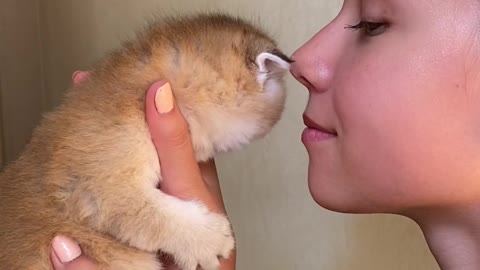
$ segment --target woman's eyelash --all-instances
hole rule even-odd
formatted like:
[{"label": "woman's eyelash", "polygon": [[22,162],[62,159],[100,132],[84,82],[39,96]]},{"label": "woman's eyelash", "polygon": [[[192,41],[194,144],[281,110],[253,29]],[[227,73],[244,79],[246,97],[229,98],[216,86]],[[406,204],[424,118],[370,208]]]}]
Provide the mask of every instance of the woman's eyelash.
[{"label": "woman's eyelash", "polygon": [[361,29],[365,27],[365,23],[367,22],[364,21],[360,21],[358,24],[354,25],[349,25],[345,26],[345,29],[351,29],[356,30]]},{"label": "woman's eyelash", "polygon": [[381,23],[377,22],[361,21],[358,24],[354,25],[348,25],[344,28],[346,29],[359,30],[364,30],[366,34],[370,35],[371,36],[377,35],[383,33],[387,24],[382,22]]},{"label": "woman's eyelash", "polygon": [[380,27],[384,25],[384,23],[372,22],[364,21],[360,21],[358,24],[354,25],[348,25],[344,28],[346,29],[350,29],[357,30],[365,28],[376,28]]}]

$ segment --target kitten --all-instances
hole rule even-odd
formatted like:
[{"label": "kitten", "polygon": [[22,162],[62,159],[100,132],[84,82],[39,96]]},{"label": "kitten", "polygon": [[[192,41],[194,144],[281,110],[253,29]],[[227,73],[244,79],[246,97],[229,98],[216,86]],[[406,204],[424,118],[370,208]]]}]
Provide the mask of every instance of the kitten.
[{"label": "kitten", "polygon": [[281,117],[286,95],[282,79],[289,67],[290,60],[281,53],[276,44],[267,34],[241,19],[219,14],[202,15],[189,17],[164,19],[153,24],[95,66],[89,79],[68,92],[62,104],[53,112],[46,114],[21,156],[4,170],[0,177],[0,268],[9,270],[50,269],[50,243],[55,235],[62,234],[79,242],[85,254],[99,264],[100,269],[117,270],[160,270],[161,266],[155,254],[160,251],[170,254],[183,270],[196,270],[198,265],[205,270],[219,269],[217,256],[228,257],[234,245],[230,224],[225,216],[211,212],[198,202],[179,200],[156,189],[160,179],[159,161],[144,118],[144,99],[147,88],[156,80],[168,80],[172,86],[179,108],[187,120],[198,161],[204,161],[213,157],[215,153],[234,150],[268,133]]}]

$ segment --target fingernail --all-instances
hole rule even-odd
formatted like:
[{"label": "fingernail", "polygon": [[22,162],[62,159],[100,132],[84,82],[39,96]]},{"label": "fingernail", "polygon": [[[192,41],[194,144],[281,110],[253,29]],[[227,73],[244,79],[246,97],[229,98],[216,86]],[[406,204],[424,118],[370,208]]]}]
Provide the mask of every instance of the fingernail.
[{"label": "fingernail", "polygon": [[158,89],[155,96],[155,105],[158,112],[158,113],[163,114],[170,112],[173,108],[173,96],[170,84],[166,83]]},{"label": "fingernail", "polygon": [[61,236],[56,236],[52,242],[52,246],[56,255],[60,261],[64,264],[72,261],[77,258],[81,255],[81,250],[78,244],[71,240],[65,237]]},{"label": "fingernail", "polygon": [[78,84],[86,80],[88,77],[90,73],[91,72],[85,71],[75,71],[72,76],[72,77],[74,84]]},{"label": "fingernail", "polygon": [[77,76],[81,71],[75,71],[72,75],[72,79],[75,79]]}]

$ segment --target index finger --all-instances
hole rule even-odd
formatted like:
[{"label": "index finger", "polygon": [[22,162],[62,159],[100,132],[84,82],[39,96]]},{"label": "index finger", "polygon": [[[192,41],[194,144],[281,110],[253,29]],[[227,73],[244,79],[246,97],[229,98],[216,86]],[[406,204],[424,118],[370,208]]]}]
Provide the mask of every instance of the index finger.
[{"label": "index finger", "polygon": [[201,174],[206,185],[208,189],[216,201],[218,206],[222,208],[223,211],[226,212],[220,185],[218,174],[216,167],[215,160],[211,159],[210,161],[206,162],[199,163]]}]

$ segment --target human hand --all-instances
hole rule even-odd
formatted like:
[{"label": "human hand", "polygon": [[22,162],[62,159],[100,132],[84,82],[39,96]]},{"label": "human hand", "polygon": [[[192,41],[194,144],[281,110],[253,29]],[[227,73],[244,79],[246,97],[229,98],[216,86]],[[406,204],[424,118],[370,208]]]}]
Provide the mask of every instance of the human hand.
[{"label": "human hand", "polygon": [[[190,200],[194,199],[202,202],[211,210],[219,213],[226,214],[214,161],[198,165],[195,159],[187,125],[174,101],[169,84],[164,82],[157,82],[148,90],[146,98],[146,116],[153,142],[157,150],[162,168],[163,180],[161,184],[162,191],[181,199]],[[223,262],[221,269],[235,269],[235,257]],[[171,269],[176,269],[174,266],[170,265]],[[161,88],[161,92],[156,90]]]},{"label": "human hand", "polygon": [[[161,191],[185,200],[195,200],[200,201],[212,211],[226,215],[214,160],[199,165],[195,159],[191,140],[187,125],[176,104],[168,83],[159,81],[153,84],[147,91],[145,112],[152,140],[156,148],[162,168],[162,176]],[[95,266],[89,259],[82,255],[80,247],[69,239],[60,236],[55,238],[52,243],[52,261],[55,270],[96,270]],[[235,270],[236,255],[234,250],[228,260],[221,260],[221,270]],[[72,77],[73,83],[77,85],[88,79],[89,72],[75,72]],[[179,270],[167,256],[161,256],[167,270]]]}]

